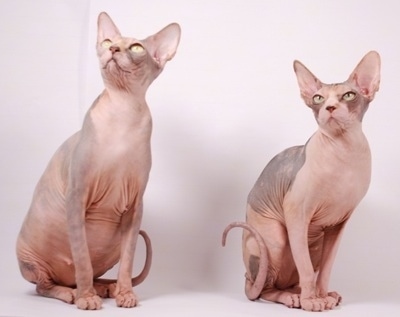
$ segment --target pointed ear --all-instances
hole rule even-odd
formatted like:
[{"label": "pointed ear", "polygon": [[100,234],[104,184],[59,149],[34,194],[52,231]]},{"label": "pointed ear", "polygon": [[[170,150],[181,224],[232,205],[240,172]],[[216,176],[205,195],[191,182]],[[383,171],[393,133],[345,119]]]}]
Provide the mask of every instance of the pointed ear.
[{"label": "pointed ear", "polygon": [[101,12],[98,17],[98,31],[97,42],[100,43],[104,41],[106,39],[111,39],[120,36],[120,32],[114,23],[106,12]]},{"label": "pointed ear", "polygon": [[302,97],[305,101],[311,99],[314,94],[320,89],[322,88],[322,82],[317,78],[300,62],[296,60],[295,60],[293,65]]},{"label": "pointed ear", "polygon": [[380,78],[380,57],[378,53],[374,51],[371,51],[365,55],[356,67],[349,77],[347,81],[356,86],[363,95],[371,101],[373,100],[375,93],[379,90]]},{"label": "pointed ear", "polygon": [[176,52],[180,39],[181,31],[180,26],[176,23],[172,23],[167,26],[157,33],[145,39],[146,46],[150,53],[156,61],[161,69],[164,67],[167,61],[171,60],[174,56]]}]

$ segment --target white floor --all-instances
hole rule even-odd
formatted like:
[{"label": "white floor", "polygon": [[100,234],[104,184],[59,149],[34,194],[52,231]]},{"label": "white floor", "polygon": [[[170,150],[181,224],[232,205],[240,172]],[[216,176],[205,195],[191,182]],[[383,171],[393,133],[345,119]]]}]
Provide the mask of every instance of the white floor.
[{"label": "white floor", "polygon": [[[5,295],[1,296],[0,317],[32,317],[53,316],[57,317],[68,316],[94,316],[98,317],[107,316],[133,316],[137,317],[171,316],[176,317],[183,316],[187,317],[206,316],[230,317],[241,316],[271,316],[275,317],[306,316],[317,314],[295,309],[288,309],[282,305],[264,302],[251,302],[245,299],[244,295],[239,293],[221,293],[182,291],[161,294],[153,293],[141,294],[140,306],[132,309],[116,308],[113,298],[104,300],[102,309],[96,312],[80,311],[73,305],[69,305],[56,300],[40,297],[34,294],[33,286],[27,284],[25,289],[16,289]],[[363,300],[354,296],[349,296],[341,306],[332,311],[324,312],[324,316],[373,316],[391,317],[399,316],[400,306],[400,301],[395,298],[391,300]]]}]

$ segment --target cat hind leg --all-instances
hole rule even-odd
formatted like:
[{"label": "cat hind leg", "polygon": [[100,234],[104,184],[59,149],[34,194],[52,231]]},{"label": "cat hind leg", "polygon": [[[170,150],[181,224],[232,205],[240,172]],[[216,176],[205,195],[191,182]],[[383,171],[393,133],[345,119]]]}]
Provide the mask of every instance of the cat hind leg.
[{"label": "cat hind leg", "polygon": [[88,310],[96,310],[101,308],[102,302],[99,296],[95,294],[88,294],[79,298],[77,296],[77,290],[70,287],[59,285],[54,281],[46,268],[41,265],[36,261],[29,261],[19,260],[19,264],[22,275],[25,279],[34,284],[36,284],[36,291],[39,295],[50,298],[54,298],[70,304],[75,304],[79,309]]},{"label": "cat hind leg", "polygon": [[19,265],[22,276],[28,281],[36,285],[36,291],[39,295],[47,297],[52,298],[58,299],[70,304],[73,304],[75,300],[75,290],[71,288],[63,286],[57,285],[52,279],[48,273],[45,268],[42,267],[36,263],[28,261],[19,260]]},{"label": "cat hind leg", "polygon": [[277,288],[265,289],[261,294],[260,299],[267,301],[279,303],[284,305],[289,308],[301,308],[300,297],[300,289],[296,287],[292,288],[291,288],[283,290],[275,289]]}]

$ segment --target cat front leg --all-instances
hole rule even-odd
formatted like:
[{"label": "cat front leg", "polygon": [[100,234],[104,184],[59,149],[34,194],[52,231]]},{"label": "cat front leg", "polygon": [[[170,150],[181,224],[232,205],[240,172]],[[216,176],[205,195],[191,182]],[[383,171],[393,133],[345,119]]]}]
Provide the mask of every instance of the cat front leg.
[{"label": "cat front leg", "polygon": [[[87,240],[85,225],[85,216],[86,212],[85,203],[86,191],[82,189],[85,185],[77,185],[76,178],[72,177],[66,197],[66,208],[69,239],[73,259],[75,268],[75,278],[77,287],[76,291],[75,302],[77,308],[85,310],[96,310],[101,308],[102,302],[101,298],[96,293],[96,291],[93,286],[93,270],[91,262]],[[83,182],[78,183],[82,184]]]},{"label": "cat front leg", "polygon": [[128,308],[135,307],[137,304],[137,299],[135,294],[132,289],[132,275],[134,258],[143,212],[143,205],[142,202],[133,207],[122,216],[121,229],[122,238],[121,245],[121,255],[120,264],[116,286],[113,296],[115,298],[117,306]]},{"label": "cat front leg", "polygon": [[323,311],[326,307],[326,299],[318,296],[318,293],[315,280],[315,274],[310,255],[308,244],[308,229],[309,221],[303,217],[301,212],[292,210],[287,213],[286,222],[290,245],[293,257],[299,276],[299,285],[301,289],[300,300],[301,308],[307,311]]},{"label": "cat front leg", "polygon": [[317,282],[318,295],[321,297],[326,298],[327,302],[327,309],[332,309],[340,304],[342,297],[336,292],[330,292],[328,291],[330,275],[340,242],[345,226],[345,222],[341,223],[341,224],[325,229],[324,235],[324,239],[322,256],[321,260],[320,271],[318,275]]}]

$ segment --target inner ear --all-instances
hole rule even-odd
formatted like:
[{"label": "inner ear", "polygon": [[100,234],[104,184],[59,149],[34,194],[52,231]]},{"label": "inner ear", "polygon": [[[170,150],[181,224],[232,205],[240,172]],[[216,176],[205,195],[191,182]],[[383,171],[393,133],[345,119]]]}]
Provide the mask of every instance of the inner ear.
[{"label": "inner ear", "polygon": [[294,70],[297,77],[298,84],[300,89],[301,95],[303,99],[311,99],[316,92],[322,88],[322,82],[314,75],[300,62],[296,60],[293,64]]},{"label": "inner ear", "polygon": [[349,77],[348,81],[356,87],[364,96],[370,100],[374,98],[375,93],[379,90],[380,78],[380,57],[378,53],[374,51],[370,51],[372,52],[367,53],[359,63]]},{"label": "inner ear", "polygon": [[120,32],[114,23],[106,12],[101,12],[98,17],[98,31],[97,42],[100,43],[107,39],[111,39],[120,36]]},{"label": "inner ear", "polygon": [[149,37],[145,41],[147,47],[150,53],[161,68],[165,65],[167,61],[171,60],[174,56],[176,52],[180,39],[181,30],[179,25],[176,23],[172,23],[167,26],[157,33]]}]

